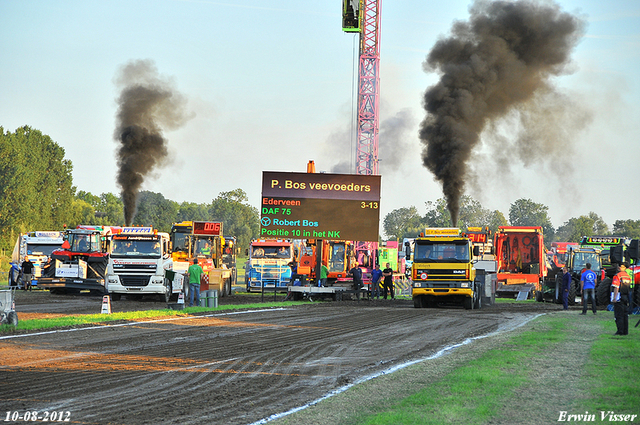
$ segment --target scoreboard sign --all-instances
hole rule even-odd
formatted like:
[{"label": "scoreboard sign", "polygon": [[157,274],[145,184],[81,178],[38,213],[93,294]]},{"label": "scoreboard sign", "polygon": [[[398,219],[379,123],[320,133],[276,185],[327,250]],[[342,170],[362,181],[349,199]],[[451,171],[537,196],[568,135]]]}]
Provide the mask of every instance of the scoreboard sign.
[{"label": "scoreboard sign", "polygon": [[341,174],[265,172],[263,174],[261,206],[261,225],[260,236],[266,238],[270,237],[296,239],[326,239],[364,241],[378,241],[379,229],[380,187],[381,176]]},{"label": "scoreboard sign", "polygon": [[220,236],[222,233],[222,222],[207,222],[193,221],[193,234],[199,236]]}]

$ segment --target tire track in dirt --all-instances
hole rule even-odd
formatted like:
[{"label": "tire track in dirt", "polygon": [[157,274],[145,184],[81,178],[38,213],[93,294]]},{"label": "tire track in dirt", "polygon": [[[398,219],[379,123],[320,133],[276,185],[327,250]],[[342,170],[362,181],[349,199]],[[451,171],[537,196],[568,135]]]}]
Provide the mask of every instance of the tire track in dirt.
[{"label": "tire track in dirt", "polygon": [[[408,358],[422,357],[453,340],[459,340],[495,329],[504,317],[499,314],[476,314],[460,310],[420,310],[409,308],[370,308],[365,306],[305,306],[285,310],[191,319],[176,323],[170,321],[143,323],[125,327],[32,337],[29,344],[76,353],[86,361],[79,370],[66,370],[63,361],[42,370],[26,365],[11,367],[4,383],[16,389],[16,398],[47,394],[38,401],[23,402],[24,408],[70,410],[74,419],[96,423],[182,423],[222,422],[233,424],[249,423],[307,402],[361,376]],[[0,404],[7,409],[20,409],[8,399],[0,399]]]}]

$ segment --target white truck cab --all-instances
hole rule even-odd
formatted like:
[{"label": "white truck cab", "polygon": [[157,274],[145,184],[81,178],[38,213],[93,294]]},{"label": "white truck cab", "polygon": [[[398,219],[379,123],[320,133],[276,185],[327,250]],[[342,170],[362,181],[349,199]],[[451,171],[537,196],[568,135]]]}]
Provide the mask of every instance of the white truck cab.
[{"label": "white truck cab", "polygon": [[111,240],[106,280],[106,291],[114,300],[118,300],[122,295],[136,299],[140,298],[144,295],[157,294],[162,302],[168,302],[174,293],[180,292],[183,288],[174,286],[173,262],[170,252],[169,234],[155,231],[152,227],[125,227],[120,234],[113,235]]}]

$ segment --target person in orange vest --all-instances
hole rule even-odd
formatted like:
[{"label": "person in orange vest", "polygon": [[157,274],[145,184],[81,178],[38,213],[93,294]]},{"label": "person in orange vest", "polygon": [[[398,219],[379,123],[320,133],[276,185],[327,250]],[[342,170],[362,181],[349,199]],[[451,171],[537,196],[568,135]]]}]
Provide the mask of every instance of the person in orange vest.
[{"label": "person in orange vest", "polygon": [[626,262],[618,265],[618,273],[613,277],[612,284],[613,291],[611,297],[611,301],[614,306],[614,314],[617,330],[617,332],[613,335],[628,335],[628,311],[629,295],[631,284],[631,279],[626,270],[629,264]]}]

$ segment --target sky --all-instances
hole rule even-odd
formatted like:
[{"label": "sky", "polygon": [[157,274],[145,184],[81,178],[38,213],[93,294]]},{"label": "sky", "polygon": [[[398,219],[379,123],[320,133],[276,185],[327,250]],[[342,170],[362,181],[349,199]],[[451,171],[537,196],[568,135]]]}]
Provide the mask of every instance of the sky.
[{"label": "sky", "polygon": [[[12,132],[25,124],[41,131],[65,149],[66,158],[72,161],[74,186],[91,194],[118,193],[115,134],[119,91],[117,78],[128,63],[141,60],[151,61],[160,76],[186,99],[186,120],[180,126],[162,129],[168,146],[168,159],[146,177],[140,189],[164,194],[165,199],[209,204],[218,194],[240,188],[247,193],[250,204],[259,208],[262,171],[305,172],[308,160],[313,160],[319,172],[355,172],[354,82],[356,77],[357,36],[341,31],[341,1],[243,0],[210,1],[206,0],[103,1],[81,0],[0,0],[0,127]],[[483,135],[471,158],[474,175],[464,191],[489,209],[501,211],[508,219],[509,205],[522,197],[547,206],[553,226],[558,227],[571,218],[595,212],[611,227],[616,220],[640,219],[640,197],[634,196],[640,143],[640,4],[635,0],[560,0],[560,9],[583,18],[587,25],[566,72],[551,81],[581,117],[579,126],[550,145],[530,146],[531,157],[542,155],[543,160],[528,160],[526,154],[491,148],[491,135]],[[443,197],[442,188],[422,163],[418,129],[425,115],[421,100],[427,88],[438,82],[439,74],[424,72],[423,62],[436,41],[448,35],[454,22],[468,20],[470,1],[380,0],[380,129],[381,219],[396,208],[415,206],[422,216],[426,211],[425,203]],[[516,124],[508,116],[494,124],[507,139]],[[571,121],[561,115],[555,122]]]}]

